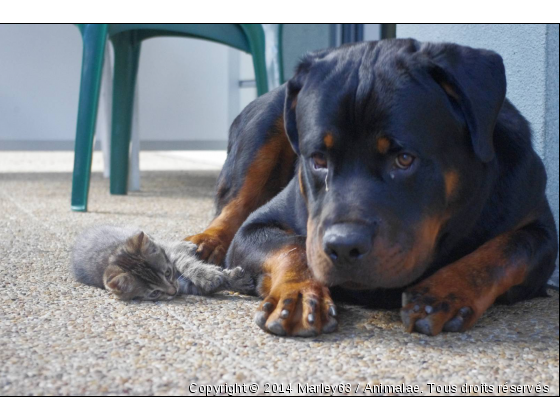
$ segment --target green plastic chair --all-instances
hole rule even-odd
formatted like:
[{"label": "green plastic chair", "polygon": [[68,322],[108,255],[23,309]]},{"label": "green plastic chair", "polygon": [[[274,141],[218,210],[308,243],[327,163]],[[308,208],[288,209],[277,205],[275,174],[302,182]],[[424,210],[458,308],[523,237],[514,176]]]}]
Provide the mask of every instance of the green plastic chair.
[{"label": "green plastic chair", "polygon": [[[87,211],[94,134],[96,123],[104,55],[107,37],[111,40],[114,48],[114,64],[110,167],[110,194],[127,194],[129,150],[133,111],[134,95],[140,52],[141,42],[146,39],[161,36],[178,36],[202,39],[221,43],[252,54],[258,96],[268,92],[267,70],[265,60],[265,37],[262,25],[258,24],[79,24],[83,42],[83,54],[75,148],[75,154],[72,186],[71,209],[75,211]],[[282,79],[281,65],[278,73]]]}]

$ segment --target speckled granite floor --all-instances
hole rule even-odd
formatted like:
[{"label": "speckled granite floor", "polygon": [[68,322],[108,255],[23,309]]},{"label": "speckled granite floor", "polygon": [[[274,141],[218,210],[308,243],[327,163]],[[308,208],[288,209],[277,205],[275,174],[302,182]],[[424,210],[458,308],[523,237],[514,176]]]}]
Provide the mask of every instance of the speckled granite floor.
[{"label": "speckled granite floor", "polygon": [[[551,291],[551,298],[542,298],[508,307],[493,307],[469,333],[445,334],[432,338],[403,332],[397,311],[372,311],[349,305],[340,306],[340,331],[313,339],[288,339],[267,335],[251,322],[257,298],[224,294],[212,298],[184,297],[166,303],[123,303],[112,298],[107,292],[75,283],[69,271],[69,249],[76,234],[86,226],[99,222],[138,225],[160,237],[180,238],[203,229],[212,216],[212,193],[217,171],[191,171],[143,172],[143,191],[120,197],[108,195],[108,182],[98,173],[93,174],[89,213],[72,213],[69,209],[71,173],[55,173],[69,158],[46,154],[0,154],[0,173],[0,188],[0,395],[129,394],[183,395],[208,391],[212,393],[282,391],[266,384],[292,384],[292,393],[332,393],[325,385],[350,384],[352,393],[362,394],[399,392],[403,389],[371,389],[371,385],[416,385],[422,395],[437,395],[437,390],[473,394],[477,389],[460,389],[463,384],[480,386],[478,391],[511,394],[511,388],[497,388],[505,384],[533,386],[525,389],[514,387],[515,392],[559,395],[559,295]],[[29,165],[36,173],[17,172]],[[230,385],[211,389],[200,385]],[[456,389],[434,387],[454,384]],[[146,154],[142,160],[157,159]]]}]

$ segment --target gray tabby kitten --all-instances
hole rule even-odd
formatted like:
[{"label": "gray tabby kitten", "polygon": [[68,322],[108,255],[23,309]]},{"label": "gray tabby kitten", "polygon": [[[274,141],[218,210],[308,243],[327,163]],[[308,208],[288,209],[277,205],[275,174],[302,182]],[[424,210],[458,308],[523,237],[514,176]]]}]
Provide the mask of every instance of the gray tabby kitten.
[{"label": "gray tabby kitten", "polygon": [[220,267],[200,261],[195,255],[197,247],[193,243],[182,241],[167,243],[156,242],[139,229],[128,227],[104,226],[94,226],[83,232],[77,239],[74,245],[72,255],[72,265],[75,277],[81,283],[107,289],[121,300],[168,300],[179,294],[209,295],[219,290],[232,290],[250,294],[254,289],[254,282],[240,267],[230,270],[225,270]]}]

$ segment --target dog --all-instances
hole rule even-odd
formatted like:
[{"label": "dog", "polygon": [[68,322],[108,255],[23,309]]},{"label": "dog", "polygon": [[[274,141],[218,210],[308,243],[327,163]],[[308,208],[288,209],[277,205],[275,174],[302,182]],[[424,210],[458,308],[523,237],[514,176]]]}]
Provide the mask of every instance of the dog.
[{"label": "dog", "polygon": [[354,44],[307,54],[301,61],[292,80],[255,100],[235,119],[230,131],[227,159],[217,182],[217,216],[205,231],[187,239],[197,244],[200,258],[230,267],[241,266],[257,279],[256,291],[263,299],[254,318],[260,328],[275,335],[310,337],[337,329],[337,312],[332,296],[381,307],[400,307],[405,331],[437,336],[441,331],[462,332],[470,328],[495,301],[511,303],[545,294],[546,284],[554,269],[558,248],[556,226],[545,194],[546,174],[541,160],[532,148],[529,123],[505,97],[506,81],[502,58],[495,52],[447,43],[421,43],[408,38]]}]

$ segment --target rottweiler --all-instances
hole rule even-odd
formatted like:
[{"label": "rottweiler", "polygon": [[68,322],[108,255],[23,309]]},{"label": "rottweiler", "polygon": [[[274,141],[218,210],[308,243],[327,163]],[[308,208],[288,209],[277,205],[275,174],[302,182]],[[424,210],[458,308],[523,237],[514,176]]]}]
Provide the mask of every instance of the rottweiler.
[{"label": "rottweiler", "polygon": [[227,160],[217,182],[217,217],[203,233],[187,238],[199,245],[199,256],[212,262],[244,267],[256,278],[256,292],[263,298],[254,320],[264,330],[277,335],[313,336],[337,329],[337,310],[330,295],[373,306],[400,307],[404,329],[430,335],[468,330],[495,301],[510,303],[545,294],[547,280],[554,271],[558,247],[555,223],[545,193],[546,175],[543,163],[532,147],[530,125],[506,97],[506,79],[502,58],[495,52],[447,43],[422,43],[409,38],[352,44],[308,54],[302,59],[292,80],[255,100],[242,111],[230,128]]}]

